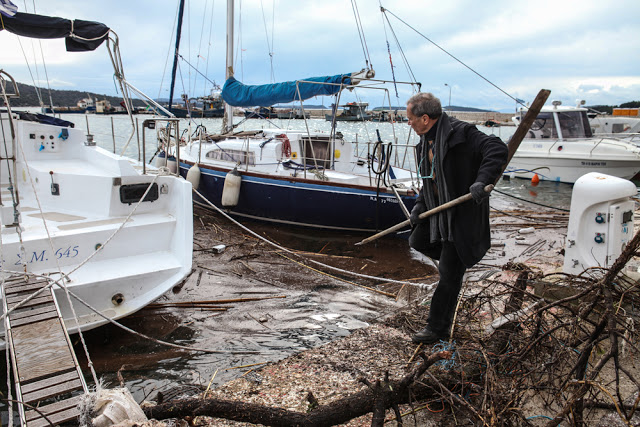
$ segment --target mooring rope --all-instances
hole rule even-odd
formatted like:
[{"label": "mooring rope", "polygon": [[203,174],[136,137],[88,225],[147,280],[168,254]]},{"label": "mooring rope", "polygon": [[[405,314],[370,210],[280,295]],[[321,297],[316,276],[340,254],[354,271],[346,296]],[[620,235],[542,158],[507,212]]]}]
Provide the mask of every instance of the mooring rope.
[{"label": "mooring rope", "polygon": [[278,249],[300,258],[302,258],[309,262],[330,270],[342,273],[356,277],[385,282],[385,283],[406,284],[412,285],[417,287],[430,289],[432,285],[391,279],[361,274],[331,266],[314,260],[302,257],[300,254],[285,247],[279,245],[258,234],[234,219],[220,208],[216,206],[194,188],[193,191],[200,197],[210,206],[227,219],[253,236]]}]

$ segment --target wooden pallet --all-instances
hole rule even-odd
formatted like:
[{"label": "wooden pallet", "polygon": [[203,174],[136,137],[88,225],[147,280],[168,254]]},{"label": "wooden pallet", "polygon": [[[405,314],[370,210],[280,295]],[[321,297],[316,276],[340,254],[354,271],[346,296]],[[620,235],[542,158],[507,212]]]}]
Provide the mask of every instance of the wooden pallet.
[{"label": "wooden pallet", "polygon": [[[74,420],[80,415],[78,404],[87,389],[62,319],[53,297],[53,288],[48,288],[9,314],[8,319],[10,327],[7,335],[11,353],[18,397],[25,404],[20,406],[22,423],[28,427],[42,427]],[[34,279],[25,282],[24,276],[5,280],[3,296],[5,311],[12,309],[27,297],[48,285],[48,279]]]}]

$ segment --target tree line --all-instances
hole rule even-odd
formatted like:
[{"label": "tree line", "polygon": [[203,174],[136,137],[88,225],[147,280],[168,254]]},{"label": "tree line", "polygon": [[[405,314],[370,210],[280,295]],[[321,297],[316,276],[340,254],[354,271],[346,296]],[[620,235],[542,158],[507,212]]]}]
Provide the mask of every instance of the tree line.
[{"label": "tree line", "polygon": [[[18,88],[20,93],[20,97],[11,100],[11,105],[18,107],[35,107],[41,105],[40,99],[38,95],[39,90],[43,104],[48,106],[52,100],[54,107],[75,107],[80,100],[91,97],[95,101],[107,99],[113,106],[118,105],[123,101],[122,97],[111,96],[83,91],[71,90],[62,90],[39,88],[29,85],[17,82]],[[133,99],[133,106],[145,106],[144,101],[137,99]]]}]

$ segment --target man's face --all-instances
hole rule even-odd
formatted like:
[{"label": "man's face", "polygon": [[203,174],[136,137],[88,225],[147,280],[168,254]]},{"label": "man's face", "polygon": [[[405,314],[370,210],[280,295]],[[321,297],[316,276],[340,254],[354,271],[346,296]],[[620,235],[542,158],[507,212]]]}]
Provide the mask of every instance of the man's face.
[{"label": "man's face", "polygon": [[409,121],[408,122],[409,126],[415,131],[417,135],[422,135],[427,133],[432,127],[435,124],[436,120],[431,119],[427,114],[423,115],[420,117],[415,116],[411,111],[412,103],[407,105],[406,115]]}]

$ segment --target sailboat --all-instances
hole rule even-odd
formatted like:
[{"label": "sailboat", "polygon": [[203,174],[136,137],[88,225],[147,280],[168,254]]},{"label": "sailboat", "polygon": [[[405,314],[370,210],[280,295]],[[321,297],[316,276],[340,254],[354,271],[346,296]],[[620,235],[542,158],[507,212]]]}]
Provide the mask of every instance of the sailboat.
[{"label": "sailboat", "polygon": [[[0,276],[3,284],[12,280],[47,281],[68,331],[88,330],[133,313],[155,300],[185,278],[192,266],[192,186],[177,175],[171,175],[138,161],[109,152],[97,146],[92,136],[74,127],[73,123],[50,116],[13,111],[10,101],[20,96],[16,80],[4,70],[0,70],[0,94],[5,106],[0,112],[0,155],[2,159],[0,173],[1,263]],[[109,27],[97,22],[64,19],[18,12],[12,17],[2,16],[4,29],[20,36],[35,38],[65,38],[67,51],[91,51],[106,43],[128,111],[132,112],[131,91],[142,94],[125,80],[121,62],[117,36]],[[28,298],[34,290],[26,286],[24,292],[6,299],[3,286],[4,313],[12,300]],[[36,305],[29,305],[28,310],[40,310]],[[144,123],[151,128],[154,118]],[[129,140],[136,136],[134,125]]]},{"label": "sailboat", "polygon": [[391,165],[391,144],[379,141],[367,151],[367,157],[359,157],[352,143],[345,141],[339,132],[319,132],[270,129],[234,132],[231,126],[233,120],[232,107],[269,106],[299,101],[304,116],[303,100],[316,96],[336,94],[346,88],[352,88],[362,80],[375,77],[374,71],[369,69],[329,76],[323,76],[265,85],[245,85],[233,77],[233,0],[227,0],[227,78],[222,91],[226,109],[226,131],[220,135],[199,134],[180,149],[180,173],[190,180],[200,195],[194,196],[194,202],[210,207],[209,202],[235,216],[316,228],[358,231],[369,231],[388,227],[405,220],[416,199],[418,177],[409,169]]}]

